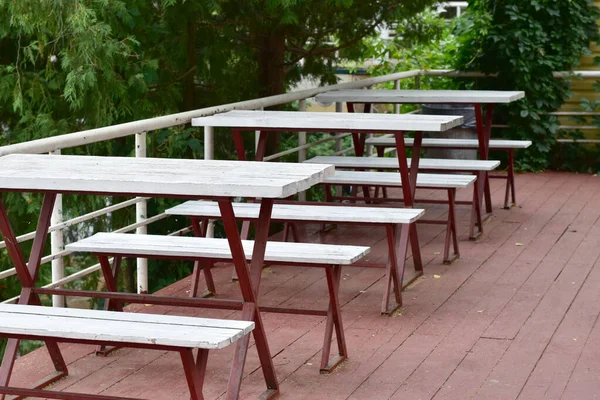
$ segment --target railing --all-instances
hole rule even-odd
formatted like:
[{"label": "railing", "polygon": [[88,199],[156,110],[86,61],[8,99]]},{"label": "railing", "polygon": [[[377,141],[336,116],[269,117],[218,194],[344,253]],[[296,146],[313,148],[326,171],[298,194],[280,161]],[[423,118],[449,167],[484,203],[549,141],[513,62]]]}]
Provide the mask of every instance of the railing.
[{"label": "railing", "polygon": [[[431,70],[427,71],[413,70],[346,83],[308,89],[275,96],[222,105],[186,112],[52,137],[0,147],[0,156],[17,153],[41,153],[60,154],[60,150],[135,135],[135,157],[146,157],[146,136],[148,132],[166,128],[189,124],[192,118],[206,116],[237,109],[257,109],[297,102],[300,113],[306,111],[307,105],[306,100],[324,92],[333,90],[369,88],[375,85],[394,82],[394,88],[399,88],[401,79],[415,79],[415,86],[418,88],[421,76],[454,77],[483,77],[478,73],[462,73],[445,70]],[[45,287],[57,288],[96,272],[100,269],[99,263],[67,276],[64,275],[63,258],[71,253],[63,248],[63,230],[80,223],[135,205],[136,209],[136,223],[120,228],[115,232],[130,232],[135,230],[138,234],[146,234],[147,226],[166,217],[164,213],[151,217],[147,216],[146,198],[135,198],[116,204],[64,221],[62,211],[62,199],[58,197],[50,228],[51,236],[51,254],[42,258],[42,264],[52,263],[52,283]],[[289,154],[298,153],[298,163],[306,160],[308,148],[335,140],[335,154],[343,154],[351,151],[351,148],[343,148],[342,139],[348,134],[338,134],[308,144],[306,133],[301,133],[298,137],[298,146],[266,157],[265,160],[274,160]],[[137,259],[137,292],[148,292],[147,259]],[[214,128],[204,127],[204,159],[214,159]],[[583,71],[575,73],[584,78],[600,79],[600,72]],[[19,243],[33,239],[35,233],[31,232],[17,237]],[[16,274],[14,268],[0,272],[0,280]],[[59,296],[53,296],[53,306],[64,306],[64,299]],[[175,235],[189,232],[187,228],[170,234]],[[556,73],[558,79],[572,74],[570,73]],[[342,112],[342,103],[336,103],[336,111]],[[580,115],[581,113],[563,113],[555,113],[555,115]],[[400,113],[399,106],[394,106],[394,113]],[[0,242],[0,249],[7,247],[4,242]],[[15,301],[19,297],[4,301],[7,303]],[[586,129],[586,127],[569,127],[562,128]],[[209,235],[212,235],[212,223],[209,227]]]}]

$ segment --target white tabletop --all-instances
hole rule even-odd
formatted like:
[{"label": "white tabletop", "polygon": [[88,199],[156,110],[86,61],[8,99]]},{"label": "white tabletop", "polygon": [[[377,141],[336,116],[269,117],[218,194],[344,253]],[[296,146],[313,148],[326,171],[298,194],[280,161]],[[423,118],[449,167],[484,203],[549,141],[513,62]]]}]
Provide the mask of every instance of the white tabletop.
[{"label": "white tabletop", "polygon": [[344,90],[327,92],[316,96],[316,102],[327,104],[337,102],[374,103],[398,104],[402,103],[411,104],[440,103],[447,104],[477,104],[500,103],[509,103],[525,97],[524,91],[495,91],[473,90],[365,90]]},{"label": "white tabletop", "polygon": [[0,190],[41,191],[140,195],[161,197],[180,196],[193,198],[202,197],[248,197],[283,198],[307,189],[334,174],[334,167],[330,165],[319,165],[234,161],[115,157],[40,155],[17,154],[0,157]]},{"label": "white tabletop", "polygon": [[211,116],[192,119],[192,126],[210,126],[217,127],[279,129],[338,131],[336,130],[378,132],[419,131],[428,131],[441,132],[463,124],[463,119],[459,116],[448,116],[401,114],[359,114],[319,112],[251,111],[236,110]]}]

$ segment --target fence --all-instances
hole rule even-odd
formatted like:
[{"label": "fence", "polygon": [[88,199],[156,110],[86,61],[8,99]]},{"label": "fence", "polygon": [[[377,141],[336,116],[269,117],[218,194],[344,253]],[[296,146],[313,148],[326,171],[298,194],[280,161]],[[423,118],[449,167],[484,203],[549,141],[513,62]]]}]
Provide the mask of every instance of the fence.
[{"label": "fence", "polygon": [[[462,73],[446,70],[412,70],[358,81],[303,90],[280,95],[234,103],[116,125],[0,147],[0,156],[17,153],[41,153],[60,154],[61,150],[135,135],[135,157],[146,157],[146,137],[148,132],[171,127],[189,124],[192,118],[212,115],[236,109],[254,110],[298,101],[299,112],[306,111],[307,100],[321,93],[333,90],[350,89],[362,89],[394,81],[394,87],[399,89],[401,80],[414,79],[418,88],[421,76],[454,77],[482,77],[480,73]],[[70,227],[127,207],[136,206],[136,223],[120,228],[115,232],[130,232],[135,230],[138,234],[146,234],[147,226],[166,217],[164,213],[148,218],[146,198],[135,198],[116,204],[64,221],[62,210],[62,198],[58,196],[50,228],[51,238],[51,254],[43,257],[42,264],[52,263],[52,282],[46,288],[57,288],[100,270],[99,263],[65,277],[63,259],[71,253],[64,249],[63,230]],[[304,132],[298,136],[298,146],[279,153],[268,156],[264,160],[274,160],[286,155],[297,153],[299,163],[306,159],[308,149],[326,142],[335,141],[335,154],[344,154],[352,149],[342,147],[342,139],[348,134],[339,134],[307,144],[307,136]],[[137,259],[137,292],[148,292],[148,272],[146,259]],[[204,159],[214,159],[214,131],[212,127],[206,127],[204,131]],[[600,79],[600,72],[581,71],[575,73],[583,78]],[[17,237],[19,243],[33,239],[34,231]],[[15,268],[0,272],[0,280],[16,274]],[[64,306],[64,299],[59,296],[53,296],[53,306]],[[585,126],[566,126],[565,129],[590,129]],[[557,78],[562,78],[572,73],[555,73]],[[580,115],[583,113],[553,113],[557,115]],[[185,233],[187,228],[170,234],[175,235]],[[342,112],[342,104],[336,104],[336,111]],[[4,301],[7,303],[17,301],[17,297]],[[5,242],[0,242],[0,250],[6,247]],[[399,107],[395,106],[394,112],[399,113]]]}]

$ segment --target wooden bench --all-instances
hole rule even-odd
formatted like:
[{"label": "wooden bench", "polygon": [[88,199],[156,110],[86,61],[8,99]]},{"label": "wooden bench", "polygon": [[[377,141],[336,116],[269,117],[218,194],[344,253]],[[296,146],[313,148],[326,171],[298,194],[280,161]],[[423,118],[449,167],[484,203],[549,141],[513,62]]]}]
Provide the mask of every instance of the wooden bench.
[{"label": "wooden bench", "polygon": [[[518,149],[525,149],[531,146],[533,142],[526,140],[512,140],[492,139],[489,143],[489,149],[497,151],[506,151],[508,154],[508,166],[507,175],[490,175],[490,178],[494,178],[507,179],[505,194],[504,208],[507,209],[516,204],[516,192],[514,178],[514,151]],[[472,149],[477,150],[480,142],[476,139],[447,139],[423,138],[421,148],[443,148],[466,149]],[[368,138],[365,143],[375,147],[379,156],[383,158],[385,148],[395,148],[395,138],[387,136]],[[409,147],[413,146],[414,140],[410,138],[405,138],[405,146]],[[509,204],[509,196],[511,201]]]},{"label": "wooden bench", "polygon": [[[483,233],[482,225],[479,223],[484,219],[481,214],[481,207],[475,207],[476,202],[479,206],[482,200],[483,190],[479,182],[483,184],[486,173],[495,169],[500,165],[500,161],[490,160],[462,160],[440,159],[421,159],[419,163],[419,170],[441,172],[466,172],[477,176],[477,181],[476,185],[477,189],[474,193],[472,201],[455,201],[455,204],[471,205],[470,237],[473,241]],[[368,170],[376,170],[380,171],[393,170],[398,170],[398,158],[335,156],[318,156],[304,162],[309,163],[324,163],[333,164],[336,168],[347,169],[353,169],[361,171]],[[368,185],[363,185],[363,191],[370,200]],[[422,200],[418,202],[427,203],[441,203],[437,200]],[[408,159],[409,167],[412,161]],[[478,232],[474,231],[478,226]]]},{"label": "wooden bench", "polygon": [[[298,242],[298,234],[294,227],[296,222],[318,223],[372,225],[381,225],[385,227],[388,244],[388,261],[384,265],[369,263],[355,263],[356,266],[386,266],[386,284],[383,296],[381,314],[391,314],[402,305],[401,291],[404,277],[406,253],[406,244],[398,244],[398,235],[402,236],[401,231],[408,231],[409,225],[420,219],[425,211],[421,209],[413,209],[373,207],[359,207],[339,205],[299,204],[295,202],[285,204],[275,203],[272,210],[272,221],[285,223],[284,241],[287,241],[290,229]],[[208,201],[188,201],[178,206],[166,210],[165,214],[185,216],[191,219],[194,229],[198,236],[205,236],[201,228],[206,226],[209,219],[218,219],[222,216],[217,203]],[[260,205],[255,203],[233,203],[236,218],[247,221],[258,220]],[[206,265],[202,268],[209,291],[214,293],[215,289],[212,277],[210,273],[210,265]],[[191,294],[195,296],[198,294],[198,280],[200,269],[197,263],[194,268],[193,283]],[[423,267],[420,259],[415,259],[414,263],[416,274],[408,280],[409,284],[422,274]],[[396,304],[390,307],[390,288],[392,286]]]},{"label": "wooden bench", "polygon": [[[113,345],[159,350],[176,351],[180,354],[192,400],[203,399],[202,389],[204,380],[209,350],[224,348],[251,332],[254,328],[254,322],[164,315],[46,307],[41,306],[0,304],[0,336],[29,340],[44,340],[52,337],[58,342]],[[0,388],[0,394],[34,397],[83,400],[90,399],[116,399],[115,397],[22,388],[5,386]],[[197,359],[191,352],[198,348]]]},{"label": "wooden bench", "polygon": [[[446,221],[418,219],[417,223],[440,224],[446,224],[446,235],[443,254],[443,262],[449,264],[460,257],[456,226],[455,207],[456,202],[455,198],[457,189],[462,189],[473,186],[475,210],[479,232],[482,232],[481,216],[478,199],[477,177],[472,175],[444,174],[427,174],[421,173],[417,175],[416,187],[424,189],[438,189],[447,191],[448,216]],[[378,188],[396,187],[401,188],[402,184],[397,173],[387,172],[357,171],[337,171],[334,176],[325,179],[327,201],[341,200],[349,198],[342,195],[332,196],[332,186],[341,185],[362,186],[366,185]],[[402,198],[389,198],[385,192],[383,198],[377,198],[377,191],[375,196],[364,199],[373,202],[402,201]],[[453,246],[453,255],[450,254],[450,246],[451,242]],[[417,199],[414,201],[423,201]]]},{"label": "wooden bench", "polygon": [[[338,296],[338,290],[341,277],[341,265],[350,265],[370,252],[368,247],[330,245],[302,243],[267,242],[264,260],[271,263],[300,266],[321,267],[325,269],[329,293],[329,310],[296,309],[272,307],[263,307],[263,311],[327,316],[321,365],[321,372],[329,372],[347,358],[347,351]],[[80,241],[67,245],[65,249],[76,252],[89,252],[98,255],[107,282],[115,282],[117,278],[116,273],[121,257],[162,258],[208,262],[230,261],[232,257],[228,239],[221,239],[198,237],[126,234],[114,233],[99,233]],[[254,241],[244,240],[242,243],[244,254],[249,261],[253,257]],[[335,327],[338,350],[338,354],[329,361],[332,336]],[[109,256],[113,256],[118,260],[111,269],[108,259]],[[148,303],[152,303],[152,296],[146,296]],[[106,292],[106,298],[111,298],[113,294]],[[112,307],[119,308],[113,302]]]},{"label": "wooden bench", "polygon": [[[399,166],[397,158],[338,156],[318,156],[305,161],[305,163],[324,164],[331,164],[338,168],[366,169],[389,170],[397,170]],[[442,159],[421,159],[419,162],[419,170],[428,171],[455,171],[475,173],[492,171],[500,165],[500,161],[490,160],[464,160]],[[408,165],[411,166],[411,160],[408,158]]]}]

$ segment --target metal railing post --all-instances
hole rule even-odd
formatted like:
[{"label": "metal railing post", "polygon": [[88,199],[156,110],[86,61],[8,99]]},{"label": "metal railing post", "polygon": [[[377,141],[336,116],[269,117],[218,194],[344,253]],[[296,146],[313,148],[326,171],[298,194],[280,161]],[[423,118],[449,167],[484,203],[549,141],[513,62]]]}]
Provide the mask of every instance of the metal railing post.
[{"label": "metal railing post", "polygon": [[[307,132],[299,132],[298,137],[298,146],[302,146],[306,145],[307,141]],[[303,148],[298,151],[298,163],[304,162],[307,158],[307,148]],[[301,112],[306,112],[306,99],[302,99],[304,100],[299,100],[298,110]],[[303,191],[298,194],[299,201],[306,201],[306,193],[307,192]]]},{"label": "metal railing post", "polygon": [[[204,126],[204,160],[214,160],[214,127],[210,126]],[[210,219],[206,232],[206,237],[214,237],[214,221]]]},{"label": "metal railing post", "polygon": [[[148,283],[148,261],[144,258],[137,258],[137,293],[148,293],[149,286]],[[145,158],[147,154],[147,148],[146,144],[147,132],[142,132],[135,135],[135,154],[136,158]],[[136,203],[136,223],[144,222],[148,218],[147,213],[147,201],[145,200]],[[136,234],[147,234],[147,224],[136,228]]]},{"label": "metal railing post", "polygon": [[[400,80],[395,80],[394,83],[394,88],[395,90],[399,90],[401,86],[401,84]],[[394,104],[394,113],[396,114],[400,114],[400,104]]]},{"label": "metal railing post", "polygon": [[[64,235],[62,229],[58,229],[51,232],[50,243],[51,241],[51,254],[53,255],[62,252],[64,249]],[[63,222],[63,198],[62,194],[58,194],[56,198],[51,220],[51,225],[56,225]],[[59,258],[52,260],[52,281],[53,283],[64,278],[64,262],[63,257],[59,257]],[[53,307],[65,307],[65,296],[52,295],[52,303]],[[49,153],[55,155],[60,155],[62,151],[58,150]]]}]

